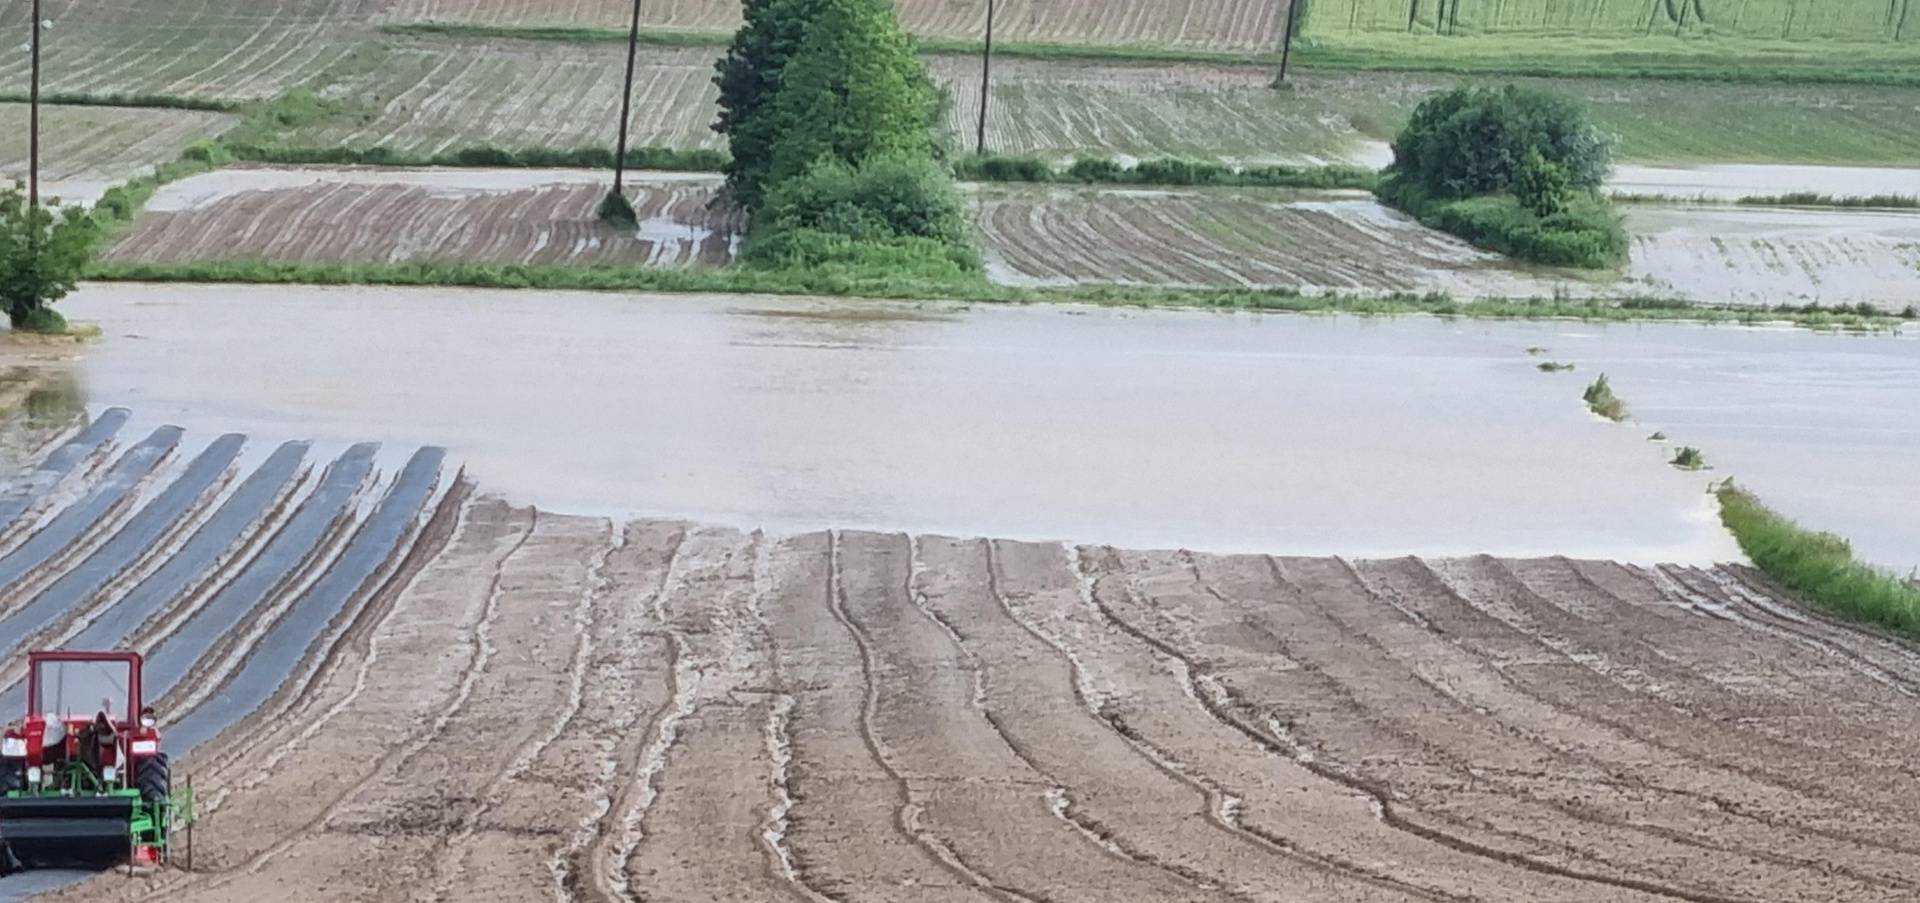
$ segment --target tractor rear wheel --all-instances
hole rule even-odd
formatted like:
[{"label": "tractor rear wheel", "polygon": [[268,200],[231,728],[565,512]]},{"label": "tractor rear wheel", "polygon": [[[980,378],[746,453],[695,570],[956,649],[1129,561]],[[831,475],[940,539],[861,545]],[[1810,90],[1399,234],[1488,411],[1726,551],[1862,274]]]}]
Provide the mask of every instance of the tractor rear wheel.
[{"label": "tractor rear wheel", "polygon": [[168,756],[164,753],[157,753],[142,760],[138,766],[135,783],[144,801],[149,805],[158,805],[167,801],[170,796],[170,766]]},{"label": "tractor rear wheel", "polygon": [[0,764],[0,795],[26,789],[25,774],[25,765]]}]

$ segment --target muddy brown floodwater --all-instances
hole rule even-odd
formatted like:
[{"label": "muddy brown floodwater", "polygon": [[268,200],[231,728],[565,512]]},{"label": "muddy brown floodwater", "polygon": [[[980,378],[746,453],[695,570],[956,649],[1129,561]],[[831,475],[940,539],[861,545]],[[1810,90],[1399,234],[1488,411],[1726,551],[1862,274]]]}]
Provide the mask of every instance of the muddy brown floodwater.
[{"label": "muddy brown floodwater", "polygon": [[88,285],[66,304],[69,315],[103,322],[108,338],[89,352],[82,372],[91,404],[125,404],[143,421],[178,423],[196,433],[446,446],[490,493],[560,511],[672,517],[783,530],[854,527],[1229,550],[1386,555],[1410,553],[1579,554],[1628,560],[1708,562],[1736,557],[1703,492],[1707,478],[1671,471],[1639,434],[1594,419],[1578,402],[1583,374],[1542,375],[1524,349],[1551,343],[1556,326],[1073,309],[832,302],[737,297],[193,286]]}]

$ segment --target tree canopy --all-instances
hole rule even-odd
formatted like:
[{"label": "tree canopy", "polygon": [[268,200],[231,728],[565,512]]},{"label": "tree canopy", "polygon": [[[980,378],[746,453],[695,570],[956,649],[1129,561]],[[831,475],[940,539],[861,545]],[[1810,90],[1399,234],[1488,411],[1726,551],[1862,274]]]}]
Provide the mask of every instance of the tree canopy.
[{"label": "tree canopy", "polygon": [[31,208],[18,185],[0,189],[0,304],[4,304],[12,328],[39,331],[61,331],[66,322],[49,306],[72,291],[94,256],[100,241],[100,227],[82,208],[71,206],[56,211],[45,206]]},{"label": "tree canopy", "polygon": [[1432,196],[1458,198],[1509,190],[1529,152],[1537,152],[1544,162],[1563,170],[1569,189],[1597,190],[1612,170],[1612,141],[1593,125],[1583,107],[1567,97],[1536,89],[1507,85],[1499,87],[1462,86],[1423,100],[1393,144],[1395,159],[1390,172],[1413,180]]},{"label": "tree canopy", "polygon": [[935,154],[933,137],[927,125],[938,99],[910,40],[884,0],[822,0],[823,4],[804,41],[785,68],[782,84],[771,114],[781,139],[775,148],[768,176],[776,182],[799,175],[824,158],[857,166],[880,156],[904,154],[932,158]]},{"label": "tree canopy", "polygon": [[745,0],[742,22],[725,56],[717,62],[714,83],[718,88],[720,113],[713,130],[729,137],[730,159],[726,167],[729,186],[737,199],[749,207],[759,206],[778,133],[768,113],[779,90],[786,65],[802,43],[825,0]]}]

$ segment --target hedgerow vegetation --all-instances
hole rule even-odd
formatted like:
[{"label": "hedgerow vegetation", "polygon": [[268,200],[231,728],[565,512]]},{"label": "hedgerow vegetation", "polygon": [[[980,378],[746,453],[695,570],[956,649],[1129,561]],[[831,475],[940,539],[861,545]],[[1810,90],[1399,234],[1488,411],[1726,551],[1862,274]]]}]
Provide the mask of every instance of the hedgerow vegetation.
[{"label": "hedgerow vegetation", "polygon": [[[605,147],[565,148],[535,147],[511,148],[488,145],[473,145],[428,153],[404,151],[385,146],[362,147],[287,147],[242,143],[221,144],[233,160],[284,165],[352,165],[410,167],[510,167],[543,168],[554,167],[612,169],[615,152]],[[629,147],[625,162],[629,168],[688,172],[719,172],[726,165],[727,155],[719,150],[657,147]]]},{"label": "hedgerow vegetation", "polygon": [[1774,580],[1813,603],[1849,618],[1883,626],[1911,636],[1920,636],[1920,587],[1856,559],[1847,540],[1835,534],[1807,529],[1771,509],[1729,480],[1716,491],[1721,508],[1721,519],[1752,563]]},{"label": "hedgerow vegetation", "polygon": [[1622,265],[1628,250],[1628,238],[1608,199],[1599,190],[1611,168],[1611,141],[1590,123],[1584,109],[1567,98],[1536,89],[1509,85],[1501,87],[1461,86],[1423,100],[1393,144],[1395,159],[1376,191],[1383,202],[1408,212],[1430,226],[1454,233],[1478,245],[1523,259],[1547,264],[1599,269]]},{"label": "hedgerow vegetation", "polygon": [[1035,156],[986,154],[962,156],[952,164],[957,177],[966,181],[1193,186],[1276,187],[1371,190],[1377,186],[1380,174],[1370,169],[1352,165],[1295,166],[1277,165],[1234,167],[1219,162],[1168,157],[1144,160],[1129,164],[1107,157],[1081,157],[1061,166]]},{"label": "hedgerow vegetation", "polygon": [[740,264],[747,269],[803,273],[847,284],[905,279],[960,284],[985,281],[963,198],[941,158],[938,94],[913,45],[884,0],[747,0],[743,25],[716,70],[721,114],[715,128],[728,138],[731,154],[725,168],[730,196],[749,211],[751,226]]}]

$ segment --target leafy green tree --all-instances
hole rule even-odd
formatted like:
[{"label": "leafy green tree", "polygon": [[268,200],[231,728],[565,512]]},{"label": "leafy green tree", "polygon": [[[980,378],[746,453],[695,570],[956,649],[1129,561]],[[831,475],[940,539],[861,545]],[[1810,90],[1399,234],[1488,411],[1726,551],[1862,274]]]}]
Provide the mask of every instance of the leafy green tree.
[{"label": "leafy green tree", "polygon": [[928,126],[937,107],[938,96],[919,59],[913,41],[900,26],[887,0],[818,0],[822,4],[801,45],[786,65],[770,116],[777,140],[767,176],[770,185],[799,175],[823,160],[837,160],[857,168],[871,159],[898,154],[929,159],[936,158],[935,138]]},{"label": "leafy green tree", "polygon": [[1390,173],[1411,179],[1429,194],[1444,198],[1458,198],[1509,190],[1529,150],[1538,152],[1545,161],[1563,167],[1570,189],[1593,190],[1601,186],[1612,167],[1612,141],[1591,123],[1585,109],[1567,97],[1535,89],[1509,85],[1500,87],[1464,86],[1430,97],[1420,104],[1393,143],[1395,158]]},{"label": "leafy green tree", "polygon": [[817,16],[823,0],[744,0],[743,22],[725,56],[717,62],[714,84],[718,87],[720,114],[712,129],[728,137],[730,156],[726,169],[729,187],[736,198],[751,209],[758,206],[764,194],[764,184],[778,134],[768,113],[781,85],[785,67],[806,37],[809,25]]},{"label": "leafy green tree", "polygon": [[1543,218],[1564,212],[1569,205],[1571,197],[1570,179],[1564,166],[1547,160],[1537,148],[1528,148],[1513,178],[1512,192],[1519,203]]},{"label": "leafy green tree", "polygon": [[55,211],[46,207],[30,207],[19,185],[0,189],[0,304],[4,304],[13,329],[52,332],[65,330],[65,321],[50,305],[71,292],[98,250],[101,232],[94,220],[82,208],[71,206]]}]

